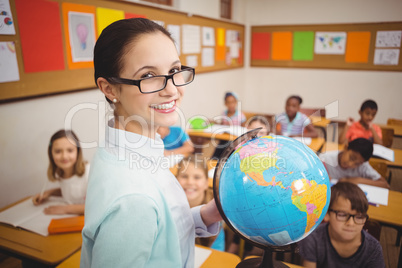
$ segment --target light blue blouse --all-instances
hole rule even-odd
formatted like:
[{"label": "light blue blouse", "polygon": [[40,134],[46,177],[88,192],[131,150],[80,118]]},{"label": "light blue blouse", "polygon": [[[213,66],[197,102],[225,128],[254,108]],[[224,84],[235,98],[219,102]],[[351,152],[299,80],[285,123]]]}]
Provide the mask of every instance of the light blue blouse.
[{"label": "light blue blouse", "polygon": [[159,136],[155,140],[136,134],[108,127],[104,148],[98,148],[91,165],[86,201],[85,214],[85,225],[82,232],[83,240],[81,258],[81,267],[194,267],[194,250],[195,236],[209,236],[218,234],[219,223],[215,223],[207,228],[202,221],[199,206],[190,210],[185,194],[177,180],[164,163],[163,150],[163,143]]}]

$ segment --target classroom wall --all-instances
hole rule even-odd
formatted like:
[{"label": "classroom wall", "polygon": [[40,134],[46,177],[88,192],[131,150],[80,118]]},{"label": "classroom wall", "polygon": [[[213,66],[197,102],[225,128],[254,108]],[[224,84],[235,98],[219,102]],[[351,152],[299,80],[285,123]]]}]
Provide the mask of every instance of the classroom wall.
[{"label": "classroom wall", "polygon": [[[275,68],[249,68],[249,29],[246,28],[246,39],[245,68],[196,75],[195,81],[187,87],[181,111],[187,119],[195,115],[204,115],[210,118],[221,114],[224,108],[222,99],[225,91],[232,90],[240,94],[242,110],[270,113],[282,111],[285,98],[289,95],[295,93],[301,94],[304,98],[306,106],[324,106],[339,100],[339,118],[343,119],[350,115],[357,115],[357,109],[363,99],[369,97],[377,100],[380,107],[376,121],[383,123],[390,116],[402,118],[402,112],[398,105],[401,99],[402,73],[378,72]],[[65,122],[72,121],[72,127],[82,141],[91,148],[91,142],[97,142],[103,134],[101,123],[105,118],[103,110],[107,109],[103,96],[97,89],[0,104],[0,123],[2,127],[0,138],[0,208],[29,195],[39,192],[46,179],[47,159],[47,145],[52,134],[64,126]],[[233,0],[233,21],[248,25],[315,23],[368,22],[379,21],[402,20],[402,2],[387,0],[379,1],[357,0],[352,1],[340,0],[336,2],[317,0],[302,1],[298,0]],[[179,0],[174,5],[181,11],[202,15],[208,17],[219,18],[219,0]],[[90,161],[96,149],[86,148],[83,156]]]},{"label": "classroom wall", "polygon": [[[350,116],[358,119],[358,110],[364,100],[370,98],[377,101],[379,108],[375,122],[384,124],[389,117],[402,118],[402,111],[400,104],[402,97],[402,72],[362,71],[349,71],[327,69],[265,68],[245,67],[245,74],[246,82],[242,92],[243,106],[245,110],[260,112],[277,113],[283,111],[286,98],[292,94],[300,94],[304,100],[303,105],[307,107],[323,107],[327,106],[338,107],[338,114],[332,114],[333,118],[343,120]],[[246,6],[246,26],[258,25],[315,24],[353,23],[396,21],[402,21],[402,1],[394,0],[356,0],[352,1],[344,0],[335,1],[307,0],[303,1],[295,0],[284,0],[280,1],[268,0],[252,0]],[[247,50],[246,66],[249,66],[250,36],[250,31],[246,31],[248,35],[246,46]]]}]

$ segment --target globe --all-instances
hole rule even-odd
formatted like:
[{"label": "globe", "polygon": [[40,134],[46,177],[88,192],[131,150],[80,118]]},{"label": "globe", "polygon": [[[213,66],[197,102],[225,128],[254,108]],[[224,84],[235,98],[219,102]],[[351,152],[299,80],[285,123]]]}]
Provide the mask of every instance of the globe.
[{"label": "globe", "polygon": [[313,151],[304,144],[292,138],[281,136],[269,136],[257,137],[253,136],[259,130],[254,130],[242,136],[226,149],[218,163],[214,176],[214,193],[217,206],[225,222],[237,233],[246,240],[262,248],[284,246],[294,243],[306,237],[321,223],[328,209],[330,196],[330,181],[324,165]]}]

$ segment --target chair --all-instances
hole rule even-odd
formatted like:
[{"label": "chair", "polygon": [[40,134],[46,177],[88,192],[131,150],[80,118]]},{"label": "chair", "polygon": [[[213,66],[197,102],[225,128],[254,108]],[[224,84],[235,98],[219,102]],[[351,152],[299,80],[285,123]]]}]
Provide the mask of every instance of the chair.
[{"label": "chair", "polygon": [[387,121],[387,125],[402,125],[402,120],[400,119],[389,118]]},{"label": "chair", "polygon": [[394,129],[390,128],[388,128],[382,127],[381,130],[382,130],[382,134],[383,146],[390,148],[392,146],[394,134]]},{"label": "chair", "polygon": [[369,161],[370,165],[384,178],[387,180],[390,185],[391,181],[391,177],[392,173],[391,171],[388,171],[388,166],[386,163],[377,161]]},{"label": "chair", "polygon": [[[318,117],[325,118],[326,114],[326,112],[325,108],[309,108],[301,107],[298,111],[308,116],[309,117]],[[325,139],[326,142],[327,140],[327,138],[326,127],[319,126],[315,126],[313,123],[315,129],[318,131],[319,135],[319,137],[321,137]],[[311,118],[310,119],[313,121]]]},{"label": "chair", "polygon": [[325,108],[308,108],[302,107],[299,109],[299,113],[300,112],[307,115],[308,116],[326,117],[326,113]]},{"label": "chair", "polygon": [[246,122],[247,122],[253,117],[259,114],[254,112],[249,112],[243,111],[244,114],[246,118]]},{"label": "chair", "polygon": [[379,222],[372,220],[369,218],[366,222],[363,228],[363,230],[367,231],[370,234],[374,237],[379,241],[380,241],[381,230],[381,226]]}]

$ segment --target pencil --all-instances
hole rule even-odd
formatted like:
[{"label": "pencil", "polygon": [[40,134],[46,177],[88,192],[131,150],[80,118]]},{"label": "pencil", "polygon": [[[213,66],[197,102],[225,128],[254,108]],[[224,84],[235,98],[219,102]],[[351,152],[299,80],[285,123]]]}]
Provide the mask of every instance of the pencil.
[{"label": "pencil", "polygon": [[40,197],[39,195],[40,199],[41,200],[42,200],[44,192],[46,188],[47,184],[47,179],[44,184],[40,193]]}]

